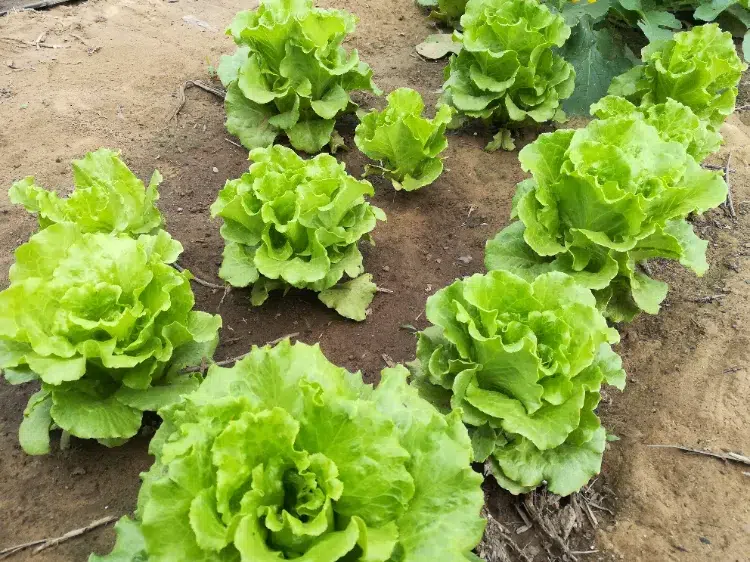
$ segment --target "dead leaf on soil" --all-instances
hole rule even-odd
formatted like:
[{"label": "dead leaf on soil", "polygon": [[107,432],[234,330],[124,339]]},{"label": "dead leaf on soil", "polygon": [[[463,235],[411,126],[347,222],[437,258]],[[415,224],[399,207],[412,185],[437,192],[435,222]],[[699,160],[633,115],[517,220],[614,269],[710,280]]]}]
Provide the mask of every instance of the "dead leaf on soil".
[{"label": "dead leaf on soil", "polygon": [[434,34],[427,37],[424,42],[416,46],[417,52],[422,56],[431,60],[437,60],[442,58],[451,53],[458,53],[461,48],[461,44],[453,41],[453,34]]},{"label": "dead leaf on soil", "polygon": [[187,24],[195,26],[202,30],[217,31],[216,28],[207,22],[199,19],[192,15],[186,15],[181,19]]}]

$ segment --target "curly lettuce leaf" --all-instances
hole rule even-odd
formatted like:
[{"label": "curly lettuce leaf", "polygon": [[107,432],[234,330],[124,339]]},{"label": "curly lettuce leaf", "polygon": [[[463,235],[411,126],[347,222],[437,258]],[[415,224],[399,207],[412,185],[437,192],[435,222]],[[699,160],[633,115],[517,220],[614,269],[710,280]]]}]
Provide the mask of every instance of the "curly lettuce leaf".
[{"label": "curly lettuce leaf", "polygon": [[487,244],[487,268],[508,271],[529,279],[539,273],[558,270],[573,277],[584,286],[594,291],[601,309],[613,321],[629,321],[641,310],[655,315],[667,293],[667,284],[650,278],[639,266],[641,262],[655,258],[675,259],[702,276],[708,266],[705,257],[707,244],[698,238],[684,219],[691,213],[701,213],[720,204],[726,198],[727,187],[720,174],[701,168],[694,158],[715,145],[718,137],[686,107],[673,100],[646,108],[638,108],[623,98],[608,96],[592,109],[601,118],[578,130],[562,130],[543,135],[522,150],[519,157],[523,168],[532,173],[532,178],[521,183],[514,198],[513,217],[521,220],[506,228]]},{"label": "curly lettuce leaf", "polygon": [[419,93],[407,88],[399,88],[388,95],[388,104],[384,111],[373,110],[363,117],[355,132],[355,142],[360,150],[371,159],[380,161],[382,165],[378,169],[391,180],[395,189],[400,190],[412,191],[430,184],[436,180],[443,171],[443,164],[438,155],[448,147],[445,131],[453,116],[453,110],[449,106],[439,105],[435,119],[428,119],[421,116],[425,106]]},{"label": "curly lettuce leaf", "polygon": [[604,97],[596,103],[591,106],[591,114],[600,119],[607,119],[612,117],[627,116],[641,117],[656,129],[663,140],[668,141],[676,141],[683,145],[689,155],[699,162],[711,154],[719,150],[722,140],[721,134],[710,128],[707,123],[696,116],[690,108],[670,98],[666,102],[646,107],[639,107],[622,97],[609,95]]},{"label": "curly lettuce leaf", "polygon": [[40,228],[63,222],[75,222],[84,232],[125,233],[134,236],[142,234],[153,234],[163,226],[163,218],[155,204],[159,197],[158,186],[162,179],[158,171],[154,172],[148,187],[129,170],[117,152],[102,148],[86,155],[83,159],[73,161],[75,190],[66,198],[62,198],[54,191],[49,191],[37,185],[31,176],[13,184],[8,194],[12,203],[22,205],[30,212],[38,216]]}]

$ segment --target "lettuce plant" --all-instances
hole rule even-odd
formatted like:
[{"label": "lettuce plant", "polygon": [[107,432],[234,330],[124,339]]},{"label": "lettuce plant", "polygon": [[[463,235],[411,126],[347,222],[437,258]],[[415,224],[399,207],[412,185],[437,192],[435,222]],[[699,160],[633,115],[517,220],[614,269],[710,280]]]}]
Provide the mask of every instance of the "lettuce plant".
[{"label": "lettuce plant", "polygon": [[107,445],[119,444],[138,433],[143,412],[156,410],[198,387],[199,375],[180,373],[185,366],[199,365],[204,357],[211,358],[216,347],[221,318],[193,310],[194,300],[188,272],[180,273],[168,264],[175,261],[183,248],[164,231],[134,239],[124,234],[87,233],[70,222],[50,225],[16,250],[16,262],[10,269],[10,286],[0,293],[0,369],[11,385],[40,380],[42,388],[30,398],[19,433],[22,448],[31,455],[50,452],[49,430],[57,427],[76,437],[96,439]]},{"label": "lettuce plant", "polygon": [[562,46],[570,34],[570,29],[559,14],[555,14],[535,0],[469,0],[462,20],[463,32],[460,36],[463,46],[462,50],[451,58],[444,86],[444,101],[458,110],[461,116],[484,119],[488,123],[506,126],[512,123],[539,122],[565,119],[559,102],[570,96],[574,87],[575,73],[571,65],[554,52],[554,48]]},{"label": "lettuce plant", "polygon": [[[522,150],[519,157],[524,170],[532,172],[533,177],[519,184],[514,200],[513,216],[521,220],[506,228],[487,244],[486,266],[490,269],[508,270],[529,279],[543,272],[554,270],[566,272],[594,292],[605,315],[613,321],[631,320],[641,309],[655,315],[668,290],[667,284],[651,278],[640,263],[651,258],[675,259],[701,276],[707,269],[706,253],[707,243],[699,238],[685,219],[690,213],[701,213],[722,203],[727,196],[727,187],[720,174],[702,168],[688,152],[689,145],[668,138],[638,112],[591,121],[585,129],[563,130],[543,135]],[[688,132],[691,125],[688,119],[682,128]],[[676,112],[673,117],[690,115],[685,112]],[[671,126],[678,131],[681,125],[675,121]]]},{"label": "lettuce plant", "polygon": [[655,128],[662,140],[678,142],[684,146],[688,154],[699,162],[718,150],[722,143],[722,138],[719,132],[711,128],[708,123],[702,120],[687,106],[670,98],[663,103],[646,106],[637,106],[622,97],[609,95],[603,98],[591,106],[591,114],[600,119],[606,119],[614,117],[631,117],[643,119],[647,123]]},{"label": "lettuce plant", "polygon": [[83,232],[124,233],[136,236],[142,234],[152,234],[162,226],[163,219],[155,204],[159,197],[157,189],[162,177],[158,171],[154,171],[148,188],[129,170],[116,152],[102,148],[72,163],[75,188],[69,198],[60,198],[56,192],[47,190],[37,185],[34,178],[30,176],[14,184],[10,189],[9,196],[12,203],[23,205],[28,211],[38,215],[40,228],[45,228],[52,224],[64,222],[75,222]]},{"label": "lettuce plant", "polygon": [[575,492],[600,470],[606,435],[595,413],[603,381],[623,389],[625,378],[619,357],[609,346],[620,339],[597,309],[594,295],[561,272],[543,273],[530,282],[506,271],[494,271],[459,280],[428,298],[425,314],[432,325],[419,334],[414,384],[437,405],[460,412],[471,431],[475,461],[488,460],[492,472],[500,485],[514,494],[525,493],[545,482],[550,491],[564,496]]},{"label": "lettuce plant", "polygon": [[380,169],[384,175],[390,179],[396,190],[413,191],[430,184],[438,178],[443,170],[443,161],[438,155],[448,147],[445,131],[453,116],[453,109],[446,105],[439,105],[435,119],[428,119],[421,116],[425,106],[419,92],[406,88],[399,88],[388,95],[388,104],[384,111],[372,111],[363,116],[355,131],[355,143],[360,150],[371,159],[381,161],[382,167],[368,167],[368,172],[372,169]]},{"label": "lettuce plant", "polygon": [[[323,302],[343,315],[356,320],[364,320],[366,309],[376,290],[369,274],[363,274],[362,255],[357,245],[361,238],[368,239],[378,220],[386,220],[383,211],[369,204],[364,198],[375,193],[368,181],[358,181],[346,173],[344,165],[328,154],[321,154],[310,160],[301,159],[293,150],[280,146],[252,150],[249,158],[254,161],[247,173],[237,179],[228,181],[211,208],[212,216],[224,219],[221,233],[226,242],[219,276],[235,287],[252,286],[252,303],[259,306],[267,299],[269,290],[294,287],[319,292]],[[334,288],[345,275],[354,280]]]},{"label": "lettuce plant", "polygon": [[353,111],[356,106],[350,99],[349,91],[364,90],[380,93],[372,81],[372,72],[369,66],[360,60],[356,50],[348,52],[340,45],[355,28],[356,17],[345,11],[314,8],[312,0],[263,0],[257,10],[239,12],[227,30],[239,47],[233,56],[223,56],[217,73],[226,88],[225,108],[227,116],[226,127],[249,149],[270,146],[281,132],[287,135],[293,148],[314,154],[332,141],[336,117],[341,113]]},{"label": "lettuce plant", "polygon": [[742,74],[747,66],[738,58],[730,32],[721,32],[718,24],[695,26],[689,31],[677,33],[669,40],[651,42],[642,52],[643,65],[639,65],[613,80],[608,94],[624,97],[635,104],[648,106],[663,103],[671,98],[687,106],[713,130],[717,130],[728,116],[733,112],[738,91],[737,87]]},{"label": "lettuce plant", "polygon": [[484,521],[479,515],[482,504],[481,476],[470,469],[471,443],[458,414],[442,415],[405,383],[408,373],[403,367],[384,370],[377,390],[362,382],[361,377],[329,363],[318,347],[285,341],[274,347],[255,348],[231,369],[212,366],[199,390],[160,412],[165,421],[150,444],[156,462],[144,475],[135,520],[123,518],[118,525],[118,541],[110,556],[91,556],[90,562],[137,561],[232,561],[255,562],[285,560],[325,562],[356,560],[375,562],[465,562],[482,536]]}]

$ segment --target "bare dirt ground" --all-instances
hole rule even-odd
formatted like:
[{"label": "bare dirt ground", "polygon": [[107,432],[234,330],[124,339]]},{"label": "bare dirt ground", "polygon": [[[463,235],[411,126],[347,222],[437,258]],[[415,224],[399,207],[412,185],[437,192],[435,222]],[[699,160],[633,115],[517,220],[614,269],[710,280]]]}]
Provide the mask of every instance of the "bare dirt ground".
[{"label": "bare dirt ground", "polygon": [[[160,205],[167,218],[169,231],[186,246],[180,263],[204,279],[215,281],[223,243],[207,209],[226,180],[247,169],[246,152],[226,142],[221,101],[195,88],[187,91],[187,102],[178,117],[167,122],[177,103],[177,89],[186,79],[208,79],[208,67],[234,48],[222,31],[236,11],[253,7],[241,1],[95,0],[36,13],[15,13],[0,19],[0,187],[0,288],[5,287],[14,249],[34,232],[36,219],[11,206],[5,192],[13,181],[32,174],[44,185],[64,189],[71,185],[69,161],[101,146],[121,149],[129,166],[144,179],[157,167],[164,176]],[[732,184],[737,221],[718,209],[695,221],[701,234],[710,241],[711,272],[699,280],[674,264],[653,264],[658,276],[671,282],[668,303],[658,317],[643,316],[623,329],[622,355],[630,375],[625,393],[611,392],[600,410],[605,424],[622,439],[608,447],[603,473],[591,489],[606,504],[593,506],[597,527],[590,520],[574,542],[580,560],[744,562],[750,560],[750,479],[741,465],[646,445],[669,444],[750,453],[749,373],[750,279],[750,114],[732,117],[724,130],[727,146],[714,159],[720,165],[732,151]],[[434,186],[413,194],[395,193],[387,183],[376,180],[376,203],[388,213],[388,222],[373,233],[378,246],[365,250],[366,269],[393,294],[378,294],[368,321],[358,324],[343,320],[305,293],[293,293],[253,310],[244,291],[232,292],[220,308],[225,323],[218,358],[235,356],[276,337],[296,332],[304,342],[320,342],[329,359],[376,381],[386,354],[398,362],[414,358],[414,339],[401,325],[424,327],[423,304],[431,293],[460,276],[482,270],[484,242],[507,223],[514,186],[523,176],[515,153],[484,153],[485,136],[462,133],[450,137],[446,172]],[[138,473],[149,466],[146,435],[114,450],[75,440],[70,450],[43,457],[26,457],[18,447],[16,431],[31,389],[0,384],[0,548],[43,537],[57,536],[104,516],[126,514],[133,509],[139,484]],[[430,105],[436,101],[444,64],[420,60],[413,47],[435,29],[410,0],[327,0],[321,5],[350,9],[362,19],[351,44],[374,69],[377,82],[385,92],[402,85],[418,89]],[[41,553],[16,555],[13,560],[77,561],[110,548],[114,534],[107,527]],[[513,497],[488,485],[488,502],[497,519],[512,530],[521,525]],[[515,537],[537,561],[556,559],[543,548],[545,540],[536,527]],[[195,285],[198,308],[213,312],[218,309],[221,295]],[[361,173],[364,158],[354,150],[342,155],[352,173]],[[353,123],[340,127],[351,147]],[[369,96],[359,98],[365,107],[382,103]]]}]

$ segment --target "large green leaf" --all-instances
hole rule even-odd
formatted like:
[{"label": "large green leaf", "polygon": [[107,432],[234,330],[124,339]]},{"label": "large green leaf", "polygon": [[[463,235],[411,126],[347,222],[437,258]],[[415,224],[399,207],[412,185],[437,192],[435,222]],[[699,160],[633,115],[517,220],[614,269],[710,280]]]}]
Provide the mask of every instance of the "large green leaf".
[{"label": "large green leaf", "polygon": [[576,115],[588,115],[590,106],[606,95],[610,83],[613,78],[632,67],[625,44],[615,38],[610,30],[594,29],[591,16],[582,17],[574,29],[570,37],[560,52],[564,59],[573,65],[576,75],[575,89],[571,97],[562,103],[566,112]]}]

